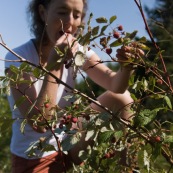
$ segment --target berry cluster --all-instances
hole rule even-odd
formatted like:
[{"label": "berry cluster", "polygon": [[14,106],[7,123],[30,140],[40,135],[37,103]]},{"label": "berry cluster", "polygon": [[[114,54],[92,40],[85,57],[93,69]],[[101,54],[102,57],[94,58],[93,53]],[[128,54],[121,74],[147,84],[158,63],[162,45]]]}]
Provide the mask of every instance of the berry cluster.
[{"label": "berry cluster", "polygon": [[78,118],[76,117],[74,117],[70,114],[63,116],[63,120],[62,118],[59,125],[60,130],[61,129],[63,128],[63,125],[67,125],[71,123],[77,123],[78,122]]},{"label": "berry cluster", "polygon": [[[109,38],[103,37],[105,38],[101,38],[100,43],[104,48],[107,48],[105,50],[108,55],[110,55],[112,52],[112,48],[111,47],[107,47],[107,45]],[[123,33],[122,30],[123,32],[123,26],[121,25],[119,25],[116,30],[113,30],[113,34],[112,34],[115,39],[120,39],[120,38]]]}]

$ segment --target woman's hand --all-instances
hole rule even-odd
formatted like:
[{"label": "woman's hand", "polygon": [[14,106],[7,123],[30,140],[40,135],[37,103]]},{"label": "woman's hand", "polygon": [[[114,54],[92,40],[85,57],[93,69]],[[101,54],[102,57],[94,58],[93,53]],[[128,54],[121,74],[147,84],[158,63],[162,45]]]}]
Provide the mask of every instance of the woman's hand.
[{"label": "woman's hand", "polygon": [[123,46],[119,49],[117,49],[117,53],[116,56],[118,59],[118,61],[122,67],[126,68],[130,69],[129,68],[133,69],[145,54],[143,50],[141,48],[141,44],[139,43],[134,42],[126,46]]},{"label": "woman's hand", "polygon": [[[53,64],[56,68],[57,67],[60,65],[65,64],[72,58],[73,58],[75,54],[78,50],[79,45],[77,41],[76,42],[76,38],[72,36],[72,35],[68,33],[64,33],[57,41],[55,44],[55,45],[51,51],[50,54],[48,62],[49,66],[51,65],[49,64]],[[59,65],[57,66],[57,62]],[[56,62],[56,66],[55,65]]]}]

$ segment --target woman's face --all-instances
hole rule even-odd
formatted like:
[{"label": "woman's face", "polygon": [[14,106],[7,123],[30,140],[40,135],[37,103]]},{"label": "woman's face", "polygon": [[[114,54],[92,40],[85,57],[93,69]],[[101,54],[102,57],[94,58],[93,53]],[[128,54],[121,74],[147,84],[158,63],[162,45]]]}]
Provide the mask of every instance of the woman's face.
[{"label": "woman's face", "polygon": [[49,6],[46,10],[43,6],[39,9],[42,9],[40,13],[42,17],[42,18],[47,25],[46,30],[49,40],[54,44],[61,35],[62,31],[69,33],[73,35],[75,34],[77,30],[79,25],[81,24],[83,8],[84,7],[83,0],[53,0]]}]

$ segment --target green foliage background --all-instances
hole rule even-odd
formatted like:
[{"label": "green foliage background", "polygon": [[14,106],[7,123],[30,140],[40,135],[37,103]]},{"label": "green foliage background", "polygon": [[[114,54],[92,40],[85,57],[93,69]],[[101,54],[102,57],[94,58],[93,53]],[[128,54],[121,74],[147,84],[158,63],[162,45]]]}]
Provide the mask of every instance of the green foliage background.
[{"label": "green foliage background", "polygon": [[[0,95],[0,172],[7,173],[9,173],[11,169],[11,155],[9,147],[10,146],[11,132],[11,125],[12,121],[11,118],[11,114],[9,106],[7,99],[8,98],[4,95]],[[5,123],[4,123],[3,122],[7,122]],[[2,125],[2,123],[4,124]]]}]

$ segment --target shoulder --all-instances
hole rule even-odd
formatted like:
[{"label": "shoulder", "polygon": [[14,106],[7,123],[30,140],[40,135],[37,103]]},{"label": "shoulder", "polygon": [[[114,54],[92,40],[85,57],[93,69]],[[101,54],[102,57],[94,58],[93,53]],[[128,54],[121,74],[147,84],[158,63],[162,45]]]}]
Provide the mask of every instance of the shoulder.
[{"label": "shoulder", "polygon": [[27,60],[32,61],[33,55],[35,58],[36,54],[36,51],[33,43],[32,40],[30,40],[21,45],[13,49],[6,54],[5,59],[5,68],[7,68],[11,65],[14,65],[18,67],[21,63],[18,61],[16,60],[19,60],[19,56]]},{"label": "shoulder", "polygon": [[25,43],[13,49],[12,48],[12,52],[10,51],[6,54],[5,59],[9,59],[8,58],[10,59],[15,57],[15,59],[19,59],[17,57],[17,55],[22,56],[26,54],[28,52],[33,49],[33,44],[31,40],[30,40]]}]

